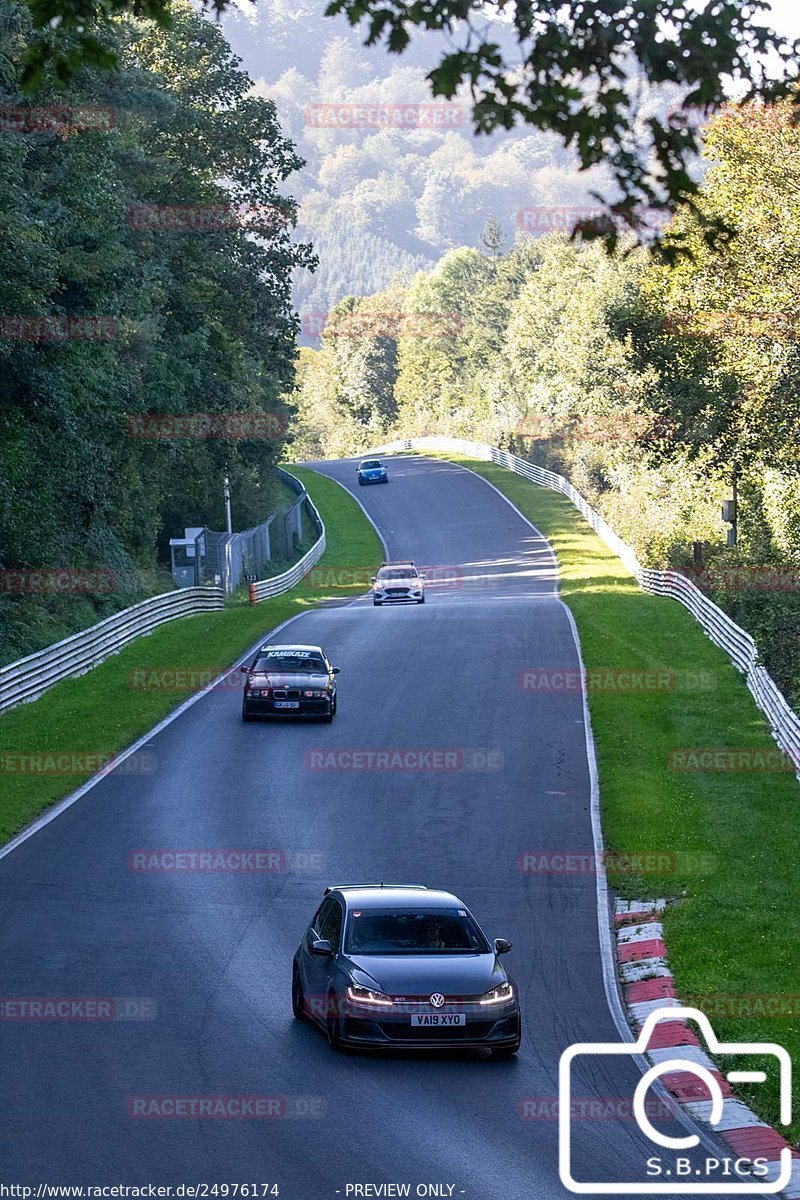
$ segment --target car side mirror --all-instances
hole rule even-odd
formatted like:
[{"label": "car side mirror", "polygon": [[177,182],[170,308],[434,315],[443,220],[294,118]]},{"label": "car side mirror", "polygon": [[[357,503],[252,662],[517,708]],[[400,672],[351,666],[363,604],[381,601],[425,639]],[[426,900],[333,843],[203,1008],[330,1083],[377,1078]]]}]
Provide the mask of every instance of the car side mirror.
[{"label": "car side mirror", "polygon": [[331,673],[335,675],[340,673],[340,668],[336,667],[332,667],[331,672]]},{"label": "car side mirror", "polygon": [[326,939],[316,939],[311,943],[310,952],[315,955],[325,957],[333,957],[333,948],[330,941]]},{"label": "car side mirror", "polygon": [[504,938],[496,938],[494,941],[494,945],[495,953],[499,955],[507,952],[512,949],[512,943]]},{"label": "car side mirror", "polygon": [[250,669],[247,665],[242,665],[240,668],[241,672],[245,674],[248,674]]},{"label": "car side mirror", "polygon": [[374,576],[374,575],[370,577],[370,581],[374,584],[377,580],[377,576]]},{"label": "car side mirror", "polygon": [[425,580],[426,578],[426,574],[422,573],[421,573],[419,577],[420,579]]}]

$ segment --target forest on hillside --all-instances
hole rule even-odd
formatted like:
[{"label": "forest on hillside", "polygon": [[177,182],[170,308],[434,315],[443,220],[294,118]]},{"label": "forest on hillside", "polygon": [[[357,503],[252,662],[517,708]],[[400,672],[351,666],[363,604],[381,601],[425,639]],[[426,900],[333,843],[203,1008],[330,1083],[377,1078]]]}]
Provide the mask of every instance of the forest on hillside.
[{"label": "forest on hillside", "polygon": [[[607,169],[601,165],[582,173],[577,170],[577,156],[554,135],[523,124],[484,135],[474,134],[470,99],[465,89],[450,102],[433,102],[426,73],[435,59],[436,38],[414,40],[401,58],[362,45],[360,36],[341,18],[326,18],[316,0],[298,0],[297,4],[242,5],[225,14],[222,28],[256,80],[255,91],[275,102],[281,123],[306,162],[293,184],[298,203],[298,235],[313,242],[320,258],[317,271],[296,270],[293,300],[301,318],[301,343],[319,345],[315,333],[323,316],[348,294],[368,294],[409,279],[420,268],[433,267],[444,252],[464,246],[478,248],[486,220],[496,218],[511,242],[519,228],[546,232],[564,206],[597,209],[592,190],[613,191]],[[639,137],[653,113],[664,114],[679,102],[680,91],[669,85],[650,90],[637,81]],[[500,20],[490,27],[499,44],[513,54],[512,31]]]},{"label": "forest on hillside", "polygon": [[[711,121],[705,138],[708,171],[696,214],[682,209],[674,217],[666,243],[682,234],[691,252],[668,265],[633,243],[609,256],[601,245],[554,234],[539,239],[519,234],[511,245],[495,221],[487,221],[480,246],[448,250],[433,267],[373,294],[346,297],[335,309],[320,350],[303,349],[296,395],[295,453],[313,456],[357,453],[394,436],[442,434],[479,439],[508,448],[569,477],[649,565],[695,570],[696,542],[704,564],[698,580],[763,645],[770,670],[795,705],[800,697],[800,135],[788,102],[772,108],[730,105]],[[736,482],[739,501],[738,546],[729,549],[721,509]],[[712,248],[704,237],[704,221],[717,217],[726,221],[733,235]]]}]

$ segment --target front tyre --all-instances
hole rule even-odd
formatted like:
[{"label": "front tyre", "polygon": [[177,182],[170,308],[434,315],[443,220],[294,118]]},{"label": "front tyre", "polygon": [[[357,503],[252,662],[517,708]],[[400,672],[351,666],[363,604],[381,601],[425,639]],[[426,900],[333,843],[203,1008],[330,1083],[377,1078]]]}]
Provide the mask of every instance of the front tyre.
[{"label": "front tyre", "polygon": [[373,606],[378,607],[382,606],[383,602],[375,599],[373,599]]},{"label": "front tyre", "polygon": [[253,715],[249,712],[244,704],[242,706],[242,721],[247,722],[253,721],[254,719]]},{"label": "front tyre", "polygon": [[425,596],[424,594],[419,598],[418,603],[419,604],[424,604],[425,602]]}]

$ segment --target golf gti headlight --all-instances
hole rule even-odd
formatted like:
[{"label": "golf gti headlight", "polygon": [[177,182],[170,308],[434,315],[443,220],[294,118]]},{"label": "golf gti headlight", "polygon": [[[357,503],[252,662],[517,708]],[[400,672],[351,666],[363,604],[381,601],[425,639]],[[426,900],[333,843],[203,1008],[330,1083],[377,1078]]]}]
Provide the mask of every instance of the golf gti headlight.
[{"label": "golf gti headlight", "polygon": [[478,1002],[482,1005],[492,1005],[507,1002],[513,999],[514,994],[512,985],[507,981],[484,995]]},{"label": "golf gti headlight", "polygon": [[350,984],[347,989],[347,997],[351,1002],[363,1005],[378,1007],[392,1006],[392,1000],[387,996],[362,987]]}]

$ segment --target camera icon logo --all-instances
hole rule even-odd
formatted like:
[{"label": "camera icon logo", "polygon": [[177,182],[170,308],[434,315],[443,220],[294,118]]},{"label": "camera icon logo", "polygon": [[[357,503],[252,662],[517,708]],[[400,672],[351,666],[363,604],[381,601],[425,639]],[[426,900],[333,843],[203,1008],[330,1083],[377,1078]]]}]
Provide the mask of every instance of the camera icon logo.
[{"label": "camera icon logo", "polygon": [[[562,1184],[574,1194],[655,1194],[774,1195],[788,1186],[792,1175],[792,1155],[788,1146],[781,1149],[779,1178],[760,1183],[751,1178],[734,1184],[723,1179],[717,1182],[692,1182],[685,1178],[675,1178],[673,1182],[656,1182],[647,1179],[637,1182],[577,1181],[572,1172],[571,1082],[573,1061],[580,1058],[617,1056],[638,1057],[645,1054],[656,1025],[662,1020],[695,1022],[711,1054],[772,1057],[778,1061],[780,1122],[784,1126],[791,1124],[791,1060],[787,1050],[775,1043],[731,1043],[718,1040],[707,1017],[697,1009],[689,1007],[664,1007],[649,1013],[636,1041],[619,1043],[577,1043],[567,1048],[561,1055],[559,1066],[559,1171]],[[644,1072],[633,1094],[632,1109],[638,1127],[651,1142],[667,1151],[680,1151],[698,1147],[701,1139],[695,1134],[672,1138],[654,1127],[647,1114],[645,1103],[648,1090],[661,1075],[679,1071],[694,1074],[705,1084],[711,1097],[710,1124],[717,1127],[723,1116],[725,1100],[719,1081],[708,1068],[689,1058],[681,1058],[677,1055],[658,1063]],[[731,1070],[724,1077],[731,1083],[764,1083],[767,1077],[764,1070]]]}]

